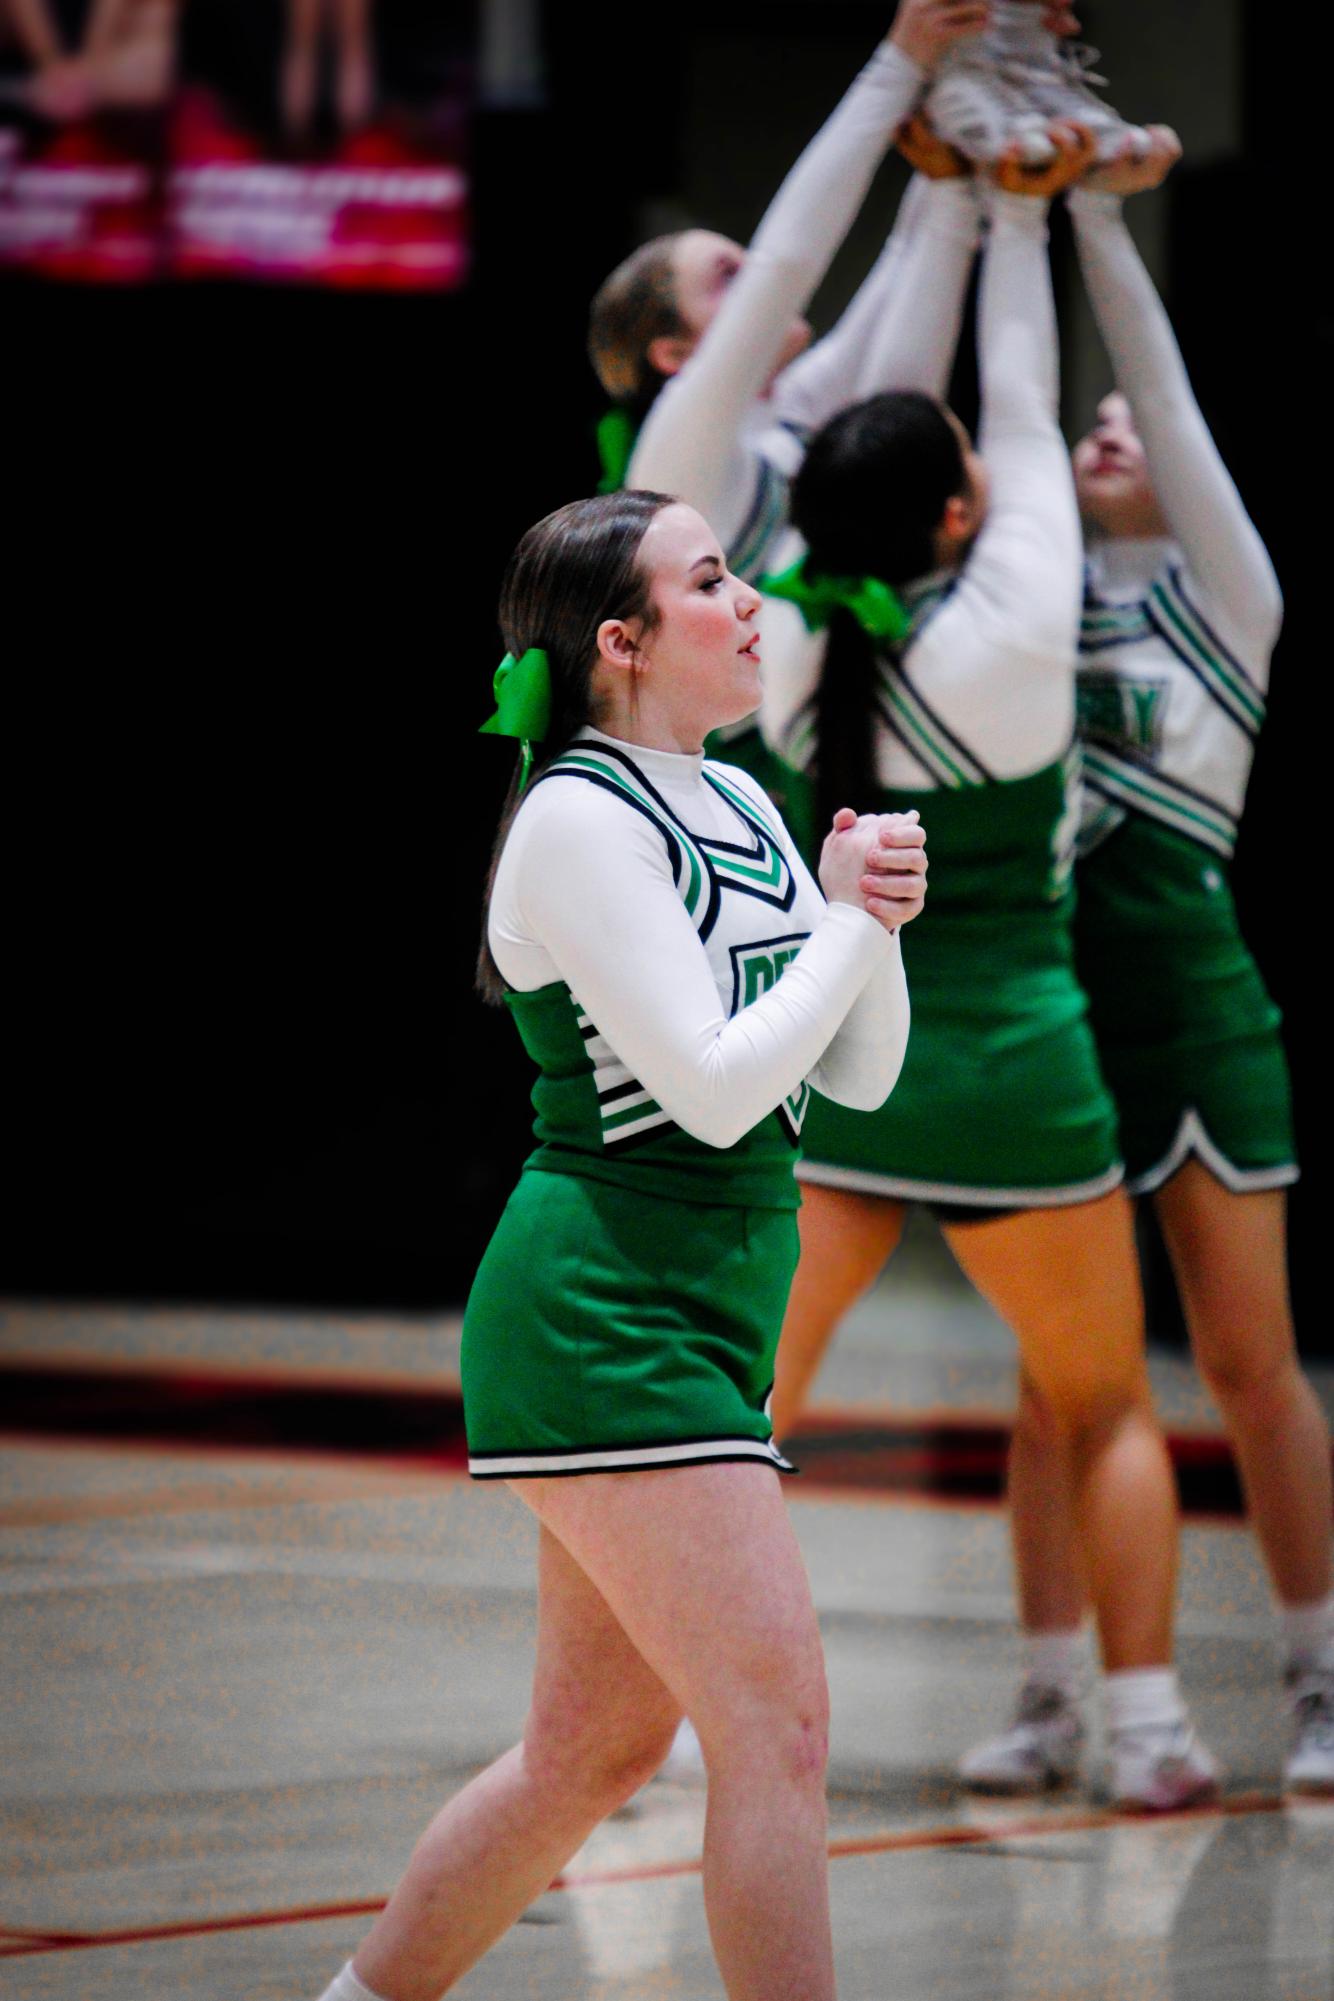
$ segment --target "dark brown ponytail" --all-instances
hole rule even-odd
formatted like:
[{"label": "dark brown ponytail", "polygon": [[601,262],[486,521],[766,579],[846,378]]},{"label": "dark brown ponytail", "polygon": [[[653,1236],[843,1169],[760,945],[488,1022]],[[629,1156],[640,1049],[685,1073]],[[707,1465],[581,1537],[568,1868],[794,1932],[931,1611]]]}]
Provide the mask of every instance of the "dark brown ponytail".
[{"label": "dark brown ponytail", "polygon": [[[572,502],[547,516],[524,534],[510,561],[500,590],[499,621],[506,650],[517,657],[532,646],[547,652],[552,684],[552,708],[547,738],[535,748],[531,785],[581,729],[596,720],[592,681],[599,627],[608,619],[638,620],[647,634],[657,622],[650,580],[639,559],[644,534],[657,513],[674,502],[670,496],[631,489]],[[487,933],[491,897],[499,858],[520,802],[521,764],[517,763],[502,812],[485,888],[476,986],[484,999],[497,1004],[506,988],[490,950]]]}]

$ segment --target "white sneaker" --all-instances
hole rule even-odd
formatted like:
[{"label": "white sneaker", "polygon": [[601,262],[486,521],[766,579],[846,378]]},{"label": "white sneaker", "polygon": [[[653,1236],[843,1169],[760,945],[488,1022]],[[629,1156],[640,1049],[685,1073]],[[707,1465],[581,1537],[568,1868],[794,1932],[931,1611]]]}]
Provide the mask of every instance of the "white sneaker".
[{"label": "white sneaker", "polygon": [[677,1730],[672,1746],[656,1777],[673,1783],[701,1786],[707,1782],[707,1776],[703,1752],[697,1733],[688,1719],[683,1719]]},{"label": "white sneaker", "polygon": [[1144,157],[1153,143],[1146,128],[1128,123],[1091,87],[1107,81],[1096,73],[1097,52],[1082,45],[1056,44],[1041,60],[1015,64],[1011,72],[1014,85],[1030,103],[1041,109],[1049,120],[1077,121],[1092,133],[1099,162],[1106,162],[1128,145],[1135,156]]},{"label": "white sneaker", "polygon": [[1027,164],[1044,165],[1055,156],[1048,128],[1056,120],[1075,120],[1092,132],[1099,161],[1110,159],[1130,139],[1139,153],[1147,152],[1152,142],[1144,128],[1130,125],[1090,87],[1106,81],[1093,72],[1097,52],[1065,42],[1042,27],[1040,11],[1028,0],[996,0],[991,25],[983,34],[961,39],[943,59],[925,105],[925,116],[938,134],[974,161],[990,162],[1016,141]]},{"label": "white sneaker", "polygon": [[1018,143],[1024,163],[1036,166],[1048,163],[1056,152],[1047,130],[1049,117],[1026,98],[1007,66],[999,66],[988,34],[961,38],[942,59],[922,112],[936,134],[973,162],[990,163],[1011,145]]},{"label": "white sneaker", "polygon": [[1149,1812],[1168,1812],[1207,1802],[1217,1796],[1224,1773],[1221,1765],[1207,1749],[1187,1720],[1173,1724],[1145,1726],[1111,1733],[1112,1802],[1119,1807]]},{"label": "white sneaker", "polygon": [[1334,1794],[1334,1669],[1291,1669],[1285,1679],[1292,1734],[1290,1749],[1284,1765],[1284,1789],[1303,1794]]},{"label": "white sneaker", "polygon": [[1008,1730],[965,1753],[957,1769],[964,1785],[979,1792],[1014,1795],[1035,1794],[1069,1783],[1077,1774],[1084,1740],[1084,1729],[1076,1697],[1058,1688],[1027,1681],[1020,1689],[1013,1724]]}]

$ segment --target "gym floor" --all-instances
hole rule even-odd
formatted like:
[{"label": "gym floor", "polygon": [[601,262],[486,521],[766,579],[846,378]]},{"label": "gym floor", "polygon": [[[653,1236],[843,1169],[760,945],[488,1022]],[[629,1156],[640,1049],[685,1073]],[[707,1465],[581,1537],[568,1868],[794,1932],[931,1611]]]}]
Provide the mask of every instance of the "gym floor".
[{"label": "gym floor", "polygon": [[[0,1488],[0,1744],[7,1778],[0,1832],[0,1984],[11,2001],[312,2001],[355,1946],[436,1804],[516,1737],[524,1712],[534,1618],[534,1529],[513,1496],[461,1474],[456,1387],[457,1320],[13,1303],[0,1310],[0,1369],[6,1396]],[[951,1783],[955,1757],[1005,1718],[1017,1667],[999,1469],[1014,1376],[1010,1339],[966,1289],[923,1222],[876,1293],[852,1316],[823,1375],[790,1498],[825,1632],[832,1695],[831,1876],[843,2001],[1332,2001],[1334,1980],[1334,1804],[1285,1805],[1277,1790],[1283,1733],[1269,1597],[1205,1399],[1180,1356],[1155,1355],[1153,1375],[1187,1494],[1179,1652],[1191,1706],[1231,1773],[1220,1807],[1148,1822],[1105,1807],[1096,1729],[1085,1788],[1039,1802],[969,1802]],[[527,1917],[456,1990],[463,1997],[701,2001],[721,1993],[707,1945],[699,1876],[703,1796],[694,1786],[657,1781],[599,1831]],[[1334,1370],[1318,1383],[1334,1411]]]}]

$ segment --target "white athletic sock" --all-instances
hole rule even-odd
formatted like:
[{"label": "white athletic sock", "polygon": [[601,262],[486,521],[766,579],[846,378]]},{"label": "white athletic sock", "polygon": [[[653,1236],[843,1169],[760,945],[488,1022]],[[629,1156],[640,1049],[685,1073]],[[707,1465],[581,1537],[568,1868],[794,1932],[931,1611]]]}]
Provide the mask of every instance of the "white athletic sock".
[{"label": "white athletic sock", "polygon": [[1089,1651],[1083,1626],[1072,1629],[1027,1633],[1023,1634],[1024,1677],[1027,1682],[1054,1689],[1069,1697],[1078,1696],[1087,1679]]},{"label": "white athletic sock", "polygon": [[321,1997],[319,2001],[384,2001],[384,1997],[378,1995],[359,1979],[350,1960]]},{"label": "white athletic sock", "polygon": [[1279,1616],[1287,1648],[1289,1667],[1298,1671],[1314,1669],[1334,1669],[1334,1593],[1329,1598],[1302,1605],[1279,1605]]},{"label": "white athletic sock", "polygon": [[1110,1672],[1104,1678],[1108,1723],[1113,1733],[1149,1728],[1169,1727],[1185,1720],[1186,1714],[1175,1669],[1164,1667]]}]

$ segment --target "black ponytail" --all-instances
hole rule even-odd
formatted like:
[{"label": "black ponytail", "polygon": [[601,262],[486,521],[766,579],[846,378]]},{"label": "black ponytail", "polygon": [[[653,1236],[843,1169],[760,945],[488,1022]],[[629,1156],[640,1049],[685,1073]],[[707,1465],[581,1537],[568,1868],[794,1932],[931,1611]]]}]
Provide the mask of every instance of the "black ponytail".
[{"label": "black ponytail", "polygon": [[844,805],[864,811],[877,789],[874,752],[874,732],[867,724],[875,709],[876,657],[872,641],[849,611],[839,608],[830,619],[827,645],[816,701],[817,762],[815,776],[816,827],[822,834],[828,830],[835,812]]},{"label": "black ponytail", "polygon": [[[958,433],[942,406],[920,392],[900,391],[878,396],[844,410],[814,435],[793,486],[792,519],[808,545],[807,564],[812,575],[870,576],[894,586],[914,581],[936,567],[935,538],[948,500],[967,491],[967,471]],[[816,707],[818,738],[816,800],[820,826],[827,827],[835,810],[845,804],[861,810],[876,790],[874,718],[878,652],[886,642],[874,642],[848,611],[841,609],[832,616]]]}]

